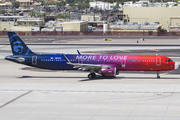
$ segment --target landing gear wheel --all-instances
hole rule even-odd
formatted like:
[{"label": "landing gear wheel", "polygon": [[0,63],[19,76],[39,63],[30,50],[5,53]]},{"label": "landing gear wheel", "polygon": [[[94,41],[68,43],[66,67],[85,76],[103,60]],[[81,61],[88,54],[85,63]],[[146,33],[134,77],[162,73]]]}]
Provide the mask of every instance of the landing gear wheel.
[{"label": "landing gear wheel", "polygon": [[92,73],[91,75],[90,73],[88,76],[89,79],[92,79],[93,77]]},{"label": "landing gear wheel", "polygon": [[88,76],[89,79],[91,79],[95,77],[97,75],[94,73],[90,73]]},{"label": "landing gear wheel", "polygon": [[157,78],[160,78],[160,76],[157,76]]},{"label": "landing gear wheel", "polygon": [[92,73],[93,77],[93,78],[97,75],[95,73]]}]

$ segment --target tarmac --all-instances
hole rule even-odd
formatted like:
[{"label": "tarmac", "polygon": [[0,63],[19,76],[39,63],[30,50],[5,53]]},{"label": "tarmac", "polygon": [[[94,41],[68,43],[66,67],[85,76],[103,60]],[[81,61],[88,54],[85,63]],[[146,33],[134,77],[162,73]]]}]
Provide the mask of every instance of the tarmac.
[{"label": "tarmac", "polygon": [[[180,116],[180,77],[179,73],[180,69],[160,73],[161,79],[156,79],[156,73],[142,72],[122,72],[114,78],[106,78],[99,76],[95,79],[89,80],[87,77],[88,73],[79,71],[61,71],[43,70],[30,67],[4,60],[4,57],[12,54],[9,45],[0,45],[0,119],[5,120],[73,120],[110,120],[108,119],[117,120],[179,120]],[[180,64],[180,46],[95,46],[91,45],[87,46],[69,45],[60,46],[48,45],[32,45],[34,44],[28,46],[33,52],[42,53],[70,53],[77,54],[76,49],[80,50],[80,52],[97,54],[101,53],[106,54],[154,54],[156,53],[172,57],[173,60]],[[173,44],[178,44],[175,42],[170,42]],[[35,44],[39,42],[34,42]],[[27,40],[27,42],[31,42]]]},{"label": "tarmac", "polygon": [[[143,44],[171,44],[175,43],[176,44],[180,44],[180,36],[143,36],[20,36],[23,40],[24,41],[28,44],[34,44],[32,43],[41,44],[47,44],[51,43],[56,44],[77,44],[98,44],[120,44],[136,44],[134,45]],[[7,44],[9,43],[8,36],[1,36],[0,39],[0,44]],[[105,38],[112,39],[112,41],[105,41]]]}]

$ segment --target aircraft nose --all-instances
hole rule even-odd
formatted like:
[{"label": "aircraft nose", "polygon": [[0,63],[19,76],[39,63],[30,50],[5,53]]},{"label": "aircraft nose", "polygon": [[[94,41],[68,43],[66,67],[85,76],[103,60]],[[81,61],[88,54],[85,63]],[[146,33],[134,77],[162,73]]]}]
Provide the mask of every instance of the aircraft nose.
[{"label": "aircraft nose", "polygon": [[180,66],[176,63],[174,65],[175,70],[176,69]]}]

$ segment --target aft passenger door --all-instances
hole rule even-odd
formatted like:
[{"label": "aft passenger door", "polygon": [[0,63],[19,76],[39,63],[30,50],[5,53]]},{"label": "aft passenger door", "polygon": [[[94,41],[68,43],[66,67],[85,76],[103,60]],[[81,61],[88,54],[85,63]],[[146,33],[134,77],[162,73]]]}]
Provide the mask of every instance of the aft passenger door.
[{"label": "aft passenger door", "polygon": [[33,65],[37,65],[37,56],[32,56],[32,63]]}]

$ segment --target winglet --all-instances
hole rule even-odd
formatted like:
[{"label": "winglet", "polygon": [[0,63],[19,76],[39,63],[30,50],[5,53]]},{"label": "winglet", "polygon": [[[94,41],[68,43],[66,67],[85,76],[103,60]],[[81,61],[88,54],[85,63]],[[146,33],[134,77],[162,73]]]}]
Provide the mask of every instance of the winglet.
[{"label": "winglet", "polygon": [[78,51],[80,50],[77,50],[78,54],[80,55],[82,54]]},{"label": "winglet", "polygon": [[71,63],[67,57],[63,54],[62,54],[67,63]]}]

